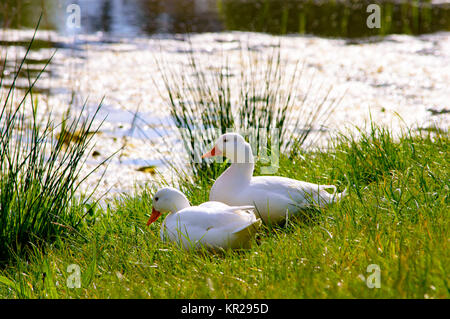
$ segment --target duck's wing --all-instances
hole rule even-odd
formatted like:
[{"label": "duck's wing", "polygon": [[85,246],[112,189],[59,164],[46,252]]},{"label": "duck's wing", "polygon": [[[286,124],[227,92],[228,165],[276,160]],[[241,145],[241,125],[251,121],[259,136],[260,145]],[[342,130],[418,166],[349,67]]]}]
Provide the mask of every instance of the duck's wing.
[{"label": "duck's wing", "polygon": [[201,205],[186,208],[174,214],[172,218],[166,223],[166,227],[185,229],[189,232],[203,233],[212,229],[219,230],[226,232],[233,232],[240,229],[245,226],[251,224],[257,219],[253,212],[254,206],[229,206],[219,202],[208,202]]},{"label": "duck's wing", "polygon": [[234,214],[241,215],[245,216],[254,214],[255,208],[253,205],[234,206],[230,206],[221,202],[215,201],[209,201],[199,205],[199,207],[200,207],[213,210],[213,211],[218,212],[222,211],[223,213],[230,214]]},{"label": "duck's wing", "polygon": [[204,208],[219,209],[225,209],[229,208],[229,206],[221,202],[217,201],[210,201],[203,203],[197,206],[200,207]]},{"label": "duck's wing", "polygon": [[273,197],[290,204],[301,206],[315,204],[319,205],[329,203],[334,198],[333,194],[328,193],[325,189],[334,189],[334,194],[337,188],[333,185],[323,185],[306,182],[283,177],[271,176],[259,176],[257,177],[253,177],[250,186],[256,192],[258,191],[262,193],[271,194],[270,197]]}]

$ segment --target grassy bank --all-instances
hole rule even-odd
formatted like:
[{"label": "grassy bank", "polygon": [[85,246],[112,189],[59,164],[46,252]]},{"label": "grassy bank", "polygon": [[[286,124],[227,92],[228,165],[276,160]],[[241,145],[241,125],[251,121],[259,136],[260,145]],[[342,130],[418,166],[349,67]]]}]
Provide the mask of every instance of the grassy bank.
[{"label": "grassy bank", "polygon": [[[261,229],[251,249],[246,251],[229,251],[219,254],[184,252],[159,240],[159,229],[162,219],[147,229],[145,222],[151,210],[151,199],[155,185],[139,190],[133,195],[123,195],[103,208],[92,207],[90,218],[85,219],[82,233],[59,239],[42,249],[36,249],[26,258],[18,257],[0,270],[0,298],[274,298],[449,298],[448,270],[450,265],[448,243],[449,170],[448,155],[450,146],[448,134],[414,134],[407,132],[397,140],[386,130],[373,126],[369,133],[357,139],[341,136],[329,151],[299,154],[290,158],[281,156],[278,174],[298,179],[349,187],[349,195],[340,203],[290,221],[282,227]],[[182,188],[193,205],[207,200],[212,181],[206,181],[195,185],[185,184]],[[366,268],[372,264],[379,265],[381,288],[368,288],[366,281],[374,273]],[[81,278],[81,288],[68,288],[73,273],[73,263],[79,267]]]}]

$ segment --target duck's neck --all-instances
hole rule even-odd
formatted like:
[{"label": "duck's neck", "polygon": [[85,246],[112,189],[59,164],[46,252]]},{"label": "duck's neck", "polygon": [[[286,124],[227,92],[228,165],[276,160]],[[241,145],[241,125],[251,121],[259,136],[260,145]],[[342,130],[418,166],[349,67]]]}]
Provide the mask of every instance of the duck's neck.
[{"label": "duck's neck", "polygon": [[171,212],[175,213],[183,209],[191,206],[187,198],[183,195],[181,198],[181,196],[175,200],[174,199],[172,210]]},{"label": "duck's neck", "polygon": [[245,156],[238,156],[238,159],[234,158],[230,158],[232,163],[230,167],[225,171],[221,177],[224,177],[224,179],[236,181],[240,183],[246,182],[250,182],[253,175],[254,167],[254,158],[249,144],[246,144],[245,149]]},{"label": "duck's neck", "polygon": [[224,172],[223,176],[228,176],[226,177],[234,178],[239,181],[242,182],[244,181],[249,182],[253,175],[254,167],[254,163],[232,163],[230,167]]}]

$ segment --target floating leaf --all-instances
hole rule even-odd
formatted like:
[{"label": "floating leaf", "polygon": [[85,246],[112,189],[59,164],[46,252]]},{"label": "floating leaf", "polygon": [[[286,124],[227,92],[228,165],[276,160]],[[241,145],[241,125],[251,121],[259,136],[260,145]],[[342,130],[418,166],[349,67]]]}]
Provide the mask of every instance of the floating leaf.
[{"label": "floating leaf", "polygon": [[152,165],[148,166],[143,166],[137,169],[137,171],[145,173],[149,173],[153,175],[156,174],[156,167],[155,165]]}]

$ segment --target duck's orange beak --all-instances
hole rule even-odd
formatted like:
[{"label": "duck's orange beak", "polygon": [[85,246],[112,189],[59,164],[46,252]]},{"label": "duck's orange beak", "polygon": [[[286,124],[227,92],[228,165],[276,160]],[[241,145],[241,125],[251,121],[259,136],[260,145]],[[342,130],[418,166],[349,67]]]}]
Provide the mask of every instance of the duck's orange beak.
[{"label": "duck's orange beak", "polygon": [[215,145],[212,150],[204,154],[203,154],[201,158],[206,158],[222,155],[222,152],[220,150],[219,151]]},{"label": "duck's orange beak", "polygon": [[148,220],[146,225],[148,226],[152,224],[154,222],[161,216],[161,213],[160,212],[155,210],[155,208],[152,208],[152,213],[149,219]]}]

